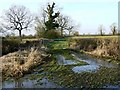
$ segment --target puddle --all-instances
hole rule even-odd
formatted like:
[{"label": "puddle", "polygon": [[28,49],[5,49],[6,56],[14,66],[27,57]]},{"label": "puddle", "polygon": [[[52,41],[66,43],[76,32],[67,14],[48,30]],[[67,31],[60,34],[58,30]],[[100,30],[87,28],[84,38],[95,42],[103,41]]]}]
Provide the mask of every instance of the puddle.
[{"label": "puddle", "polygon": [[107,85],[102,88],[106,88],[108,90],[110,88],[112,88],[120,90],[120,85]]},{"label": "puddle", "polygon": [[78,61],[69,60],[65,60],[65,58],[61,55],[57,55],[56,58],[57,56],[58,64],[61,65],[67,65],[78,64],[80,62]]},{"label": "puddle", "polygon": [[[52,81],[48,80],[44,75],[48,73],[45,72],[41,73],[39,73],[39,71],[40,67],[39,66],[37,70],[38,72],[35,72],[32,74],[27,75],[20,79],[16,81],[12,79],[11,79],[8,81],[4,81],[2,84],[2,88],[17,88],[15,87],[19,88],[17,87],[22,88],[61,88],[61,86],[59,86]],[[101,66],[106,67],[116,67],[113,64],[105,61],[101,60],[94,59],[86,55],[80,55],[75,53],[71,54],[77,59],[75,60],[65,60],[65,58],[61,55],[56,55],[58,62],[59,65],[70,65],[77,64],[80,62],[78,61],[83,61],[88,63],[90,65],[78,66],[74,66],[72,69],[72,71],[76,72],[74,73],[87,72],[96,72]],[[106,88],[120,88],[120,86],[119,85],[115,86],[116,85],[112,86],[114,85],[107,85],[103,87]],[[34,75],[39,75],[41,74],[44,76],[42,77],[35,77]],[[32,77],[32,78],[31,80],[30,77]],[[33,78],[32,75],[34,76]]]},{"label": "puddle", "polygon": [[65,60],[64,56],[60,55],[57,55],[58,64],[61,65],[70,65],[79,63],[79,61],[82,61],[88,63],[89,65],[80,66],[76,66],[71,69],[76,73],[81,72],[95,72],[101,67],[106,67],[111,68],[112,67],[116,67],[116,65],[113,65],[113,64],[103,60],[97,59],[92,58],[84,54],[79,55],[79,54],[73,52],[72,55],[73,56],[75,57],[76,61],[70,60]]},{"label": "puddle", "polygon": [[56,88],[61,87],[59,86],[54,83],[50,81],[45,77],[41,78],[41,79],[36,77],[35,79],[31,80],[28,78],[32,75],[26,75],[26,76],[16,81],[12,79],[9,81],[7,81],[3,82],[2,87],[3,88]]},{"label": "puddle", "polygon": [[73,67],[73,69],[72,69],[75,73],[82,72],[96,72],[102,65],[102,67],[106,67],[110,68],[113,67],[113,68],[118,66],[116,65],[115,65],[106,61],[98,59],[95,59],[83,54],[80,54],[80,55],[76,53],[73,52],[72,55],[77,59],[75,60],[82,61],[83,61],[89,64],[90,65],[80,66]]},{"label": "puddle", "polygon": [[83,54],[78,54],[73,52],[73,54],[72,54],[76,59],[77,60],[86,62],[91,65],[97,65],[106,67],[110,68],[111,67],[117,67],[118,65],[102,60],[98,59],[95,59],[87,55]]},{"label": "puddle", "polygon": [[77,66],[72,68],[74,69],[72,69],[75,73],[82,72],[94,72],[99,69],[99,66],[97,65],[86,65],[84,66]]}]

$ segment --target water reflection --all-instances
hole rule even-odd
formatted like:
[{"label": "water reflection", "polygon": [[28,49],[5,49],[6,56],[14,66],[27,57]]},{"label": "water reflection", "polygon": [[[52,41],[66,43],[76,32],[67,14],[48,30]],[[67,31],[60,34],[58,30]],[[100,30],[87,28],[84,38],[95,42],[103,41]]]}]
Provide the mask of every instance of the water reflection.
[{"label": "water reflection", "polygon": [[41,79],[37,77],[32,80],[29,78],[34,75],[32,74],[28,75],[26,75],[26,76],[17,80],[12,79],[9,81],[7,81],[3,82],[3,88],[17,88],[15,89],[20,88],[18,89],[23,88],[54,88],[61,87],[59,86],[54,83],[50,81],[45,77],[44,77]]},{"label": "water reflection", "polygon": [[84,54],[80,54],[80,55],[74,52],[73,53],[72,55],[77,59],[75,60],[87,62],[89,65],[81,66],[77,66],[73,67],[72,71],[73,70],[75,73],[82,72],[86,72],[84,71],[89,72],[96,72],[101,66],[110,68],[111,67],[117,67],[117,65],[115,65],[109,62],[103,60],[97,59],[95,59]]},{"label": "water reflection", "polygon": [[109,62],[103,60],[97,59],[95,59],[87,55],[83,54],[78,54],[74,52],[72,52],[72,57],[73,55],[76,60],[65,60],[65,57],[61,55],[56,55],[58,62],[59,65],[70,65],[79,63],[79,61],[83,61],[89,64],[90,65],[79,66],[75,66],[75,68],[74,66],[72,70],[76,73],[77,72],[86,72],[84,71],[89,72],[96,72],[99,68],[103,66],[104,67],[108,67],[109,68],[118,66],[116,65],[115,65]]},{"label": "water reflection", "polygon": [[70,65],[79,63],[79,61],[67,60],[65,60],[65,57],[61,55],[56,55],[58,62],[59,65]]},{"label": "water reflection", "polygon": [[86,65],[84,66],[77,66],[72,68],[74,69],[72,69],[75,73],[82,72],[94,72],[99,69],[99,66],[97,65]]},{"label": "water reflection", "polygon": [[[76,61],[70,60],[65,60],[65,59],[62,55],[58,55],[57,57],[59,66],[60,65],[65,65],[76,64],[80,61],[83,61],[88,63],[90,65],[80,66],[76,66],[71,69],[76,73],[81,72],[87,72],[85,71],[90,72],[96,72],[99,68],[99,67],[103,66],[108,67],[114,67],[116,66],[111,63],[100,60],[97,60],[92,58],[85,55],[78,55],[75,53],[71,54],[76,58]],[[38,74],[39,76],[39,73],[35,73],[33,74],[27,75],[22,78],[13,80],[12,79],[9,81],[7,81],[3,82],[3,86],[1,87],[6,88],[17,88],[15,89],[20,88],[58,88],[61,87],[57,85],[53,82],[48,80],[45,76],[42,78],[35,77],[35,78],[31,80],[30,78],[32,75],[36,75]],[[42,73],[45,74],[47,73]]]},{"label": "water reflection", "polygon": [[86,62],[91,65],[97,65],[107,67],[117,67],[118,65],[105,61],[104,60],[96,59],[84,54],[78,54],[74,52],[73,53],[72,55],[75,56],[76,60],[82,61]]}]

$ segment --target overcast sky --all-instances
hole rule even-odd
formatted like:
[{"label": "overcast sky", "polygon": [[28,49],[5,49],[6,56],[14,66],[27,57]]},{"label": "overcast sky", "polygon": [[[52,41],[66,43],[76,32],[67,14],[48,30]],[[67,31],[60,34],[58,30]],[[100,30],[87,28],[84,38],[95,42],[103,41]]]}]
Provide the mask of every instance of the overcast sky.
[{"label": "overcast sky", "polygon": [[[62,13],[71,17],[74,21],[74,23],[76,23],[80,25],[79,29],[77,31],[81,32],[80,33],[80,34],[87,33],[85,34],[92,33],[96,33],[98,32],[98,28],[101,24],[105,26],[106,32],[106,33],[110,32],[110,25],[113,23],[117,23],[118,25],[118,1],[120,0],[0,0],[0,15],[2,15],[2,11],[3,13],[5,9],[6,10],[12,5],[23,5],[30,9],[31,12],[34,13],[38,13],[38,11],[40,11],[41,6],[47,4],[45,3],[54,1],[59,9],[60,9]],[[32,31],[24,31],[25,34],[33,34],[36,32]]]}]

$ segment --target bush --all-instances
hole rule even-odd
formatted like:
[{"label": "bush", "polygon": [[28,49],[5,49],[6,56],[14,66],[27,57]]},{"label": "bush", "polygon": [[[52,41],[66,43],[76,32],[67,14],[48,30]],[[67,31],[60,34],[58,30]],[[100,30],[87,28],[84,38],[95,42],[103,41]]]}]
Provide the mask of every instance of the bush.
[{"label": "bush", "polygon": [[46,35],[43,37],[51,39],[58,38],[60,37],[60,33],[58,31],[54,30],[48,30],[50,31],[46,31],[44,35]]},{"label": "bush", "polygon": [[2,55],[8,54],[8,53],[16,51],[19,49],[20,41],[17,39],[12,39],[6,40],[8,39],[3,39],[2,42],[2,46],[1,44],[2,50]]}]

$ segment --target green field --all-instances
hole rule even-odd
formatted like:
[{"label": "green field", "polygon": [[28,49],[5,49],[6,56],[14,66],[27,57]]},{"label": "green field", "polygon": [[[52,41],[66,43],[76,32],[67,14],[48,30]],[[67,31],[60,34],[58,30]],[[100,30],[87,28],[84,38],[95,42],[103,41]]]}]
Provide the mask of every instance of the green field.
[{"label": "green field", "polygon": [[114,36],[74,36],[70,38],[118,38],[120,36],[116,35]]},{"label": "green field", "polygon": [[[102,36],[92,35],[86,35],[82,36],[77,36],[65,37],[65,39],[74,38],[72,39],[77,38],[116,38],[120,37],[120,35],[113,35],[115,36],[111,35],[106,35]],[[22,41],[34,41],[42,39],[46,39],[44,38],[33,38],[31,39],[22,39]]]}]

